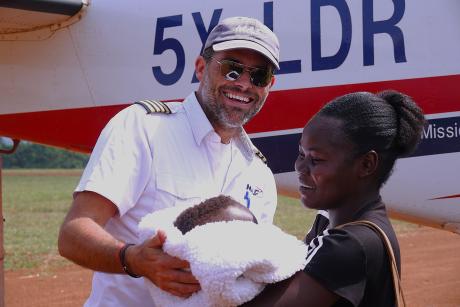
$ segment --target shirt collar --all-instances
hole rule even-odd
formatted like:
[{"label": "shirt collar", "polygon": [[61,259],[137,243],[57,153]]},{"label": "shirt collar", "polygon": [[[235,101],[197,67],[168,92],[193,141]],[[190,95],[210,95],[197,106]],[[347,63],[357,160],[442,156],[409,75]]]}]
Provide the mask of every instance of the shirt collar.
[{"label": "shirt collar", "polygon": [[[201,107],[196,97],[195,93],[192,93],[184,100],[183,105],[189,121],[190,126],[196,142],[199,147],[203,140],[210,132],[214,130],[212,126]],[[254,147],[251,141],[245,131],[241,129],[239,134],[236,136],[234,138],[236,145],[248,161],[252,161],[254,157]]]},{"label": "shirt collar", "polygon": [[203,140],[209,132],[213,131],[213,128],[201,107],[194,93],[192,93],[184,100],[183,105],[186,112],[193,135],[198,146],[201,145]]}]

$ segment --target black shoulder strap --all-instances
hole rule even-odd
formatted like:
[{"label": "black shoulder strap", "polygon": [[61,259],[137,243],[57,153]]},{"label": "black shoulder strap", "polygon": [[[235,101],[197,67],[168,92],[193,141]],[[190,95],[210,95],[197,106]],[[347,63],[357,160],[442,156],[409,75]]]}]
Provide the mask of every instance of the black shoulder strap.
[{"label": "black shoulder strap", "polygon": [[142,100],[134,103],[134,104],[138,104],[142,106],[147,112],[147,114],[155,113],[159,113],[172,114],[171,110],[166,103],[162,102],[158,100]]}]

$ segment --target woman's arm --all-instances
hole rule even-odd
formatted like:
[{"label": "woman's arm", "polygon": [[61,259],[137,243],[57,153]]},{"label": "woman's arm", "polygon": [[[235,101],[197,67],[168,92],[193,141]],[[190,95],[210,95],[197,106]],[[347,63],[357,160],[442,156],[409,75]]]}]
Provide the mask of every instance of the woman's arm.
[{"label": "woman's arm", "polygon": [[273,284],[268,285],[258,296],[251,301],[244,304],[241,306],[275,306],[284,307],[313,306],[317,307],[326,306],[330,306],[338,300],[339,296],[324,287],[314,279],[302,271],[300,271],[290,278],[286,280]]}]

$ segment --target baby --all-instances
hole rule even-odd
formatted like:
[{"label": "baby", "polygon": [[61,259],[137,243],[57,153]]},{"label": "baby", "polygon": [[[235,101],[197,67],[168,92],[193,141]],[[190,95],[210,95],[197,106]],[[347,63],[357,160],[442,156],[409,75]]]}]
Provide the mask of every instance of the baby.
[{"label": "baby", "polygon": [[169,306],[181,307],[196,306],[205,307],[236,306],[248,301],[260,293],[266,284],[279,281],[287,278],[305,267],[307,248],[303,242],[283,231],[274,225],[267,223],[259,223],[251,211],[231,197],[220,195],[206,200],[190,208],[173,207],[156,211],[145,216],[139,224],[139,235],[141,240],[151,237],[160,229],[166,233],[166,240],[162,248],[166,253],[189,262],[192,273],[200,283],[202,289],[186,299],[174,296],[156,287],[153,283],[146,279],[147,287],[155,303],[158,307]]},{"label": "baby", "polygon": [[249,221],[257,224],[257,220],[250,210],[229,196],[220,195],[206,200],[197,205],[186,209],[176,218],[174,225],[184,234],[188,232],[197,226],[213,222],[230,221],[236,220]]}]

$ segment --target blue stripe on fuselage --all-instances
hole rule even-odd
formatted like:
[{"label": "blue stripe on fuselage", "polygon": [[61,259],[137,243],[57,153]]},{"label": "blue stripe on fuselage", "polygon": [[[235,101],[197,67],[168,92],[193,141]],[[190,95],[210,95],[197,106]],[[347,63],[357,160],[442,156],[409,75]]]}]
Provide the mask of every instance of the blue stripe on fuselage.
[{"label": "blue stripe on fuselage", "polygon": [[[416,151],[411,157],[431,155],[460,152],[460,117],[449,117],[445,118],[430,119],[424,130],[422,141]],[[293,134],[259,137],[252,138],[254,145],[264,154],[268,161],[268,165],[274,173],[281,173],[294,171],[294,164],[298,154],[298,149],[301,133],[293,133]]]}]

